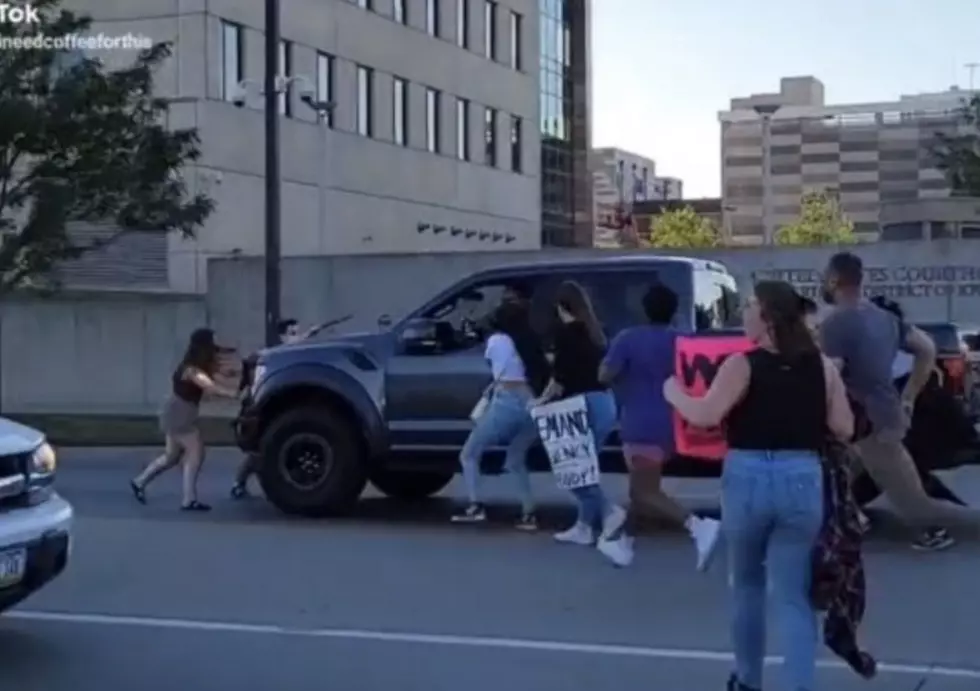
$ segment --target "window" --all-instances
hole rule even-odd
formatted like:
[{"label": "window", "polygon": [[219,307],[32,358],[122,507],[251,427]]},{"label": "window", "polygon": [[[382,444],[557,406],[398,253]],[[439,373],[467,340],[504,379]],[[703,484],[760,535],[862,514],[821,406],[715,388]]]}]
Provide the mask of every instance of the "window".
[{"label": "window", "polygon": [[357,0],[357,4],[360,8],[368,10],[373,10],[373,0]]},{"label": "window", "polygon": [[[473,325],[487,324],[493,312],[503,300],[513,279],[503,281],[499,279],[483,283],[470,283],[462,285],[449,296],[425,307],[420,314],[421,319],[433,320],[438,323],[436,334],[441,352],[466,350],[485,340],[487,334]],[[527,277],[526,283],[533,292],[538,277]],[[549,311],[549,316],[554,317],[553,301]],[[525,278],[521,277],[521,282],[525,284]]]},{"label": "window", "polygon": [[406,80],[396,77],[393,83],[393,136],[395,143],[406,147],[408,143],[408,120],[407,93],[408,89]]},{"label": "window", "polygon": [[373,137],[373,69],[359,65],[357,69],[357,103],[356,114],[358,134],[368,137]]},{"label": "window", "polygon": [[518,173],[522,172],[523,167],[522,162],[522,121],[520,117],[515,116],[511,116],[510,121],[510,137],[511,159],[511,170]]},{"label": "window", "polygon": [[737,285],[732,277],[705,269],[697,269],[694,273],[694,317],[696,330],[733,328],[740,325],[740,309]]},{"label": "window", "polygon": [[497,167],[497,135],[496,131],[497,125],[497,111],[491,108],[485,108],[484,128],[485,148],[485,161],[487,165]]},{"label": "window", "polygon": [[439,91],[429,88],[426,92],[426,147],[429,152],[434,153],[440,153],[441,149],[440,144],[441,129],[440,114],[440,107],[441,95]]},{"label": "window", "polygon": [[515,70],[521,71],[523,68],[522,33],[522,23],[523,18],[521,14],[512,11],[510,15],[510,66]]},{"label": "window", "polygon": [[227,101],[231,101],[235,97],[238,85],[244,78],[243,61],[244,35],[243,28],[239,25],[228,22],[222,22],[222,98]]},{"label": "window", "polygon": [[[292,76],[292,46],[291,42],[282,40],[279,45],[278,63],[280,76],[287,79]],[[278,94],[279,106],[279,113],[288,117],[292,117],[291,98],[291,85],[287,82],[286,86],[282,92]]]},{"label": "window", "polygon": [[465,49],[469,49],[469,6],[470,0],[457,0],[456,25],[456,40],[458,46]]},{"label": "window", "polygon": [[426,30],[428,34],[434,37],[439,37],[440,33],[440,11],[439,0],[426,0]]},{"label": "window", "polygon": [[403,24],[407,24],[406,0],[393,0],[393,17],[396,22]]},{"label": "window", "polygon": [[457,156],[459,160],[466,161],[470,160],[469,135],[469,101],[461,98],[457,98],[456,103],[457,139],[456,144]]},{"label": "window", "polygon": [[485,58],[492,60],[496,60],[497,53],[496,49],[497,31],[496,23],[497,15],[497,3],[492,0],[485,0],[484,17],[484,30]]},{"label": "window", "polygon": [[[333,103],[333,83],[334,61],[333,56],[323,53],[318,53],[316,65],[316,99],[321,103]],[[330,107],[325,114],[325,124],[329,127],[333,127],[333,111]]]}]

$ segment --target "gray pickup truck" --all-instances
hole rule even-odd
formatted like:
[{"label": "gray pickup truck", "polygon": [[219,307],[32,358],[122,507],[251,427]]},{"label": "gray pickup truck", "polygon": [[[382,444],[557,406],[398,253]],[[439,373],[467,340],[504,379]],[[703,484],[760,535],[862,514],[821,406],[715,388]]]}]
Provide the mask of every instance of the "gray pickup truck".
[{"label": "gray pickup truck", "polygon": [[[468,414],[491,378],[484,356],[484,332],[478,327],[511,288],[519,284],[529,295],[533,324],[546,340],[554,320],[553,297],[560,282],[573,278],[586,288],[609,337],[626,327],[643,322],[641,297],[650,284],[660,280],[678,292],[681,304],[676,327],[693,333],[738,327],[740,315],[737,282],[723,265],[705,260],[639,255],[509,265],[485,271],[459,281],[381,333],[353,335],[272,348],[260,353],[247,399],[235,428],[240,449],[258,457],[258,473],[265,495],[283,512],[307,516],[338,514],[352,509],[369,481],[388,496],[415,500],[436,494],[451,481],[458,468],[458,454],[472,425]],[[667,468],[668,472],[692,476],[716,475],[718,466],[681,458]],[[624,471],[615,434],[602,451],[604,471]],[[533,470],[547,470],[547,458],[537,449],[528,460]],[[493,452],[484,459],[486,472],[499,472],[501,456]]]}]

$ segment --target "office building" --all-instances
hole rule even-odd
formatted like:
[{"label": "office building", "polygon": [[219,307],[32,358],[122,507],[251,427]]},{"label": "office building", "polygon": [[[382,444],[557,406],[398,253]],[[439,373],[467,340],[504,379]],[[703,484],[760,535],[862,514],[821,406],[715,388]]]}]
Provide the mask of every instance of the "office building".
[{"label": "office building", "polygon": [[611,147],[593,149],[589,157],[593,186],[593,196],[595,224],[594,246],[599,247],[618,247],[623,214],[633,205],[652,200],[675,200],[683,197],[683,183],[679,178],[657,177],[655,160],[628,151]]},{"label": "office building", "polygon": [[869,239],[877,237],[884,205],[948,197],[950,188],[941,171],[937,170],[929,152],[937,131],[956,132],[958,125],[957,110],[969,93],[953,89],[947,92],[904,96],[893,102],[834,105],[825,104],[823,83],[813,77],[782,78],[779,92],[732,99],[729,111],[720,113],[724,225],[734,243],[757,244],[799,215],[801,195],[807,190],[824,190],[836,195],[858,232]]},{"label": "office building", "polygon": [[542,243],[547,246],[570,247],[587,247],[592,245],[593,225],[592,178],[589,169],[589,154],[591,147],[591,82],[589,48],[591,44],[591,0],[538,0],[540,28],[540,86]]},{"label": "office building", "polygon": [[[280,72],[292,81],[281,98],[282,256],[372,253],[422,253],[527,250],[542,247],[542,183],[554,175],[552,168],[542,177],[539,71],[540,8],[537,0],[324,0],[305,2],[281,1]],[[202,142],[202,159],[186,176],[193,189],[207,189],[218,205],[197,239],[139,238],[138,260],[166,265],[162,275],[171,289],[205,291],[208,257],[262,254],[264,219],[264,141],[261,84],[264,74],[263,3],[234,0],[170,3],[165,11],[152,1],[66,0],[67,6],[95,17],[94,31],[141,34],[173,43],[174,55],[155,78],[159,96],[176,97],[169,116],[171,127],[197,126]],[[549,151],[560,151],[563,179],[575,182],[578,151],[587,151],[585,20],[573,12],[550,36],[568,48],[561,55],[569,105],[548,120]],[[572,238],[581,199],[574,187],[566,197],[547,197],[546,235],[553,244]],[[321,125],[302,97],[304,93],[334,106]],[[119,51],[105,58],[117,64],[134,58]],[[248,96],[241,108],[234,103],[242,83]],[[99,274],[109,283],[109,267],[100,267]]]}]

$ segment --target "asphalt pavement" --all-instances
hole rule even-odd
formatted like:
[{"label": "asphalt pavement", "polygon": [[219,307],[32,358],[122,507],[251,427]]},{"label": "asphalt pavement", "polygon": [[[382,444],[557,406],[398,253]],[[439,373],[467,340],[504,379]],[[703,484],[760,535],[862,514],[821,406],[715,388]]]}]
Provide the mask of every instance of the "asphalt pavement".
[{"label": "asphalt pavement", "polygon": [[[202,480],[202,498],[215,504],[211,514],[181,514],[176,472],[150,488],[148,507],[135,504],[126,483],[156,449],[68,450],[62,453],[59,488],[78,511],[77,538],[69,570],[55,583],[0,620],[0,689],[15,691],[163,691],[374,690],[423,691],[592,691],[596,689],[686,691],[722,689],[730,666],[724,558],[707,574],[694,574],[692,548],[682,535],[662,530],[637,540],[638,559],[631,569],[615,570],[591,549],[553,544],[548,533],[529,535],[510,530],[505,517],[514,512],[506,476],[487,481],[500,523],[478,528],[451,525],[445,520],[458,487],[450,487],[445,497],[410,507],[370,494],[357,515],[343,520],[308,521],[284,518],[259,498],[236,503],[226,497],[236,452],[213,452]],[[886,510],[874,514],[879,526],[866,547],[871,602],[864,630],[866,646],[884,663],[878,680],[863,682],[829,656],[821,661],[820,688],[835,691],[976,691],[980,686],[980,599],[976,595],[980,542],[964,542],[941,554],[914,553]],[[549,527],[559,527],[572,516],[568,503],[543,475],[537,483]],[[670,484],[690,505],[717,509],[717,481],[681,481]],[[980,504],[980,471],[951,473],[953,487]],[[768,676],[767,689],[779,690],[775,665]]]}]

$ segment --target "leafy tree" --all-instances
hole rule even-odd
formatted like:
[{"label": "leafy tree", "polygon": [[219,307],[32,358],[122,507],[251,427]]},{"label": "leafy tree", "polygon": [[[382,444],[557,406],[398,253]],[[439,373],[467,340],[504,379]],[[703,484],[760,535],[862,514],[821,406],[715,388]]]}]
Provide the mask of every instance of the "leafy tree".
[{"label": "leafy tree", "polygon": [[944,172],[950,184],[953,194],[959,196],[980,196],[980,95],[976,95],[961,107],[959,114],[966,131],[954,134],[936,132],[936,142],[932,148],[932,152],[937,161],[937,167]]},{"label": "leafy tree", "polygon": [[[168,130],[163,117],[168,103],[152,96],[153,71],[172,54],[169,45],[162,43],[140,53],[133,64],[125,69],[107,70],[100,61],[48,45],[0,51],[0,234],[0,293],[49,280],[58,263],[112,243],[125,234],[135,232],[166,233],[174,230],[191,237],[213,209],[213,201],[204,195],[189,196],[181,174],[182,167],[200,157],[196,129]],[[92,20],[59,8],[60,0],[36,0],[31,4],[41,12],[42,22],[0,25],[0,36],[24,41],[86,33]],[[70,224],[82,222],[107,228],[97,241],[81,241],[69,232]]]},{"label": "leafy tree", "polygon": [[779,229],[775,236],[776,243],[782,245],[825,245],[848,244],[857,242],[853,223],[844,215],[836,198],[825,192],[808,192],[803,195],[801,202],[801,213],[796,221]]},{"label": "leafy tree", "polygon": [[666,210],[651,220],[649,246],[656,248],[705,248],[718,246],[721,242],[718,230],[712,221],[698,214],[690,205],[678,209]]}]

